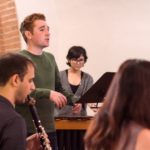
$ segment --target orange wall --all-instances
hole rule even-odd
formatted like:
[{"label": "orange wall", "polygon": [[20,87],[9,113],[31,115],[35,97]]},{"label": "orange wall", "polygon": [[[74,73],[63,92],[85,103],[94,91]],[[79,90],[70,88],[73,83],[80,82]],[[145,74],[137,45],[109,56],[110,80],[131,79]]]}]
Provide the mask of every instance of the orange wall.
[{"label": "orange wall", "polygon": [[17,17],[16,12],[16,8],[15,4],[13,0],[1,0],[0,5],[0,53],[11,51],[15,51],[20,49],[21,45],[20,43],[20,39],[18,27]]}]

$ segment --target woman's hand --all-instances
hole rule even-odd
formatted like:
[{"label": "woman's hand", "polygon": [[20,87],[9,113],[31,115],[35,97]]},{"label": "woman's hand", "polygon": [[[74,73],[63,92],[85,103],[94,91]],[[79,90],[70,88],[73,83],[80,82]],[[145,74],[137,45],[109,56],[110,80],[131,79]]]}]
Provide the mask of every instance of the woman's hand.
[{"label": "woman's hand", "polygon": [[73,109],[72,108],[73,113],[77,114],[81,112],[82,104],[74,104]]}]

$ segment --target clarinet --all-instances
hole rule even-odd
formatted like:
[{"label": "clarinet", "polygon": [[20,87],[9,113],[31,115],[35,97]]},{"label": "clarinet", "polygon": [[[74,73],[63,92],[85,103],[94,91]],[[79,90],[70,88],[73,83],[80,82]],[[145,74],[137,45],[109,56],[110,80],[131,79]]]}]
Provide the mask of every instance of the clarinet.
[{"label": "clarinet", "polygon": [[35,100],[29,96],[27,96],[28,106],[29,104],[29,109],[31,113],[34,124],[36,128],[37,133],[41,134],[40,135],[40,142],[43,150],[51,150],[50,144],[46,141],[50,141],[45,137],[46,134],[45,130],[41,123],[41,121],[38,114],[35,104]]}]

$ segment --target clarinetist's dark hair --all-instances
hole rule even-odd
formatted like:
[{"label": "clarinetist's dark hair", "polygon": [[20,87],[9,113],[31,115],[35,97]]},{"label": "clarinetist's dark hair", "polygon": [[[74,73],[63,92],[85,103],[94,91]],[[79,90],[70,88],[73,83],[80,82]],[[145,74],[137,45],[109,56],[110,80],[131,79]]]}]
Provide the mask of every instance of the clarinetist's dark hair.
[{"label": "clarinetist's dark hair", "polygon": [[19,78],[20,76],[21,81],[23,80],[24,76],[27,72],[28,68],[28,65],[32,65],[35,69],[35,66],[32,61],[24,56],[20,55],[22,54],[14,53],[5,53],[0,56],[0,85],[5,85],[11,76],[15,74],[18,74]]}]

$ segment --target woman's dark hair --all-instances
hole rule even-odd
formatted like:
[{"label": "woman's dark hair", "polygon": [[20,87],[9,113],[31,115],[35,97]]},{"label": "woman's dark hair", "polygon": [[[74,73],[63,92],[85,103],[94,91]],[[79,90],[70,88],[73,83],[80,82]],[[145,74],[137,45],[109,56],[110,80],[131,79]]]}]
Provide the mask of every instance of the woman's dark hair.
[{"label": "woman's dark hair", "polygon": [[[81,55],[84,57],[84,62],[86,62],[88,57],[87,56],[86,51],[83,47],[79,46],[72,46],[69,50],[67,55],[66,58],[68,60],[74,59],[78,59]],[[68,65],[70,66],[70,64],[68,61],[67,64]]]},{"label": "woman's dark hair", "polygon": [[124,62],[120,67],[114,78],[108,91],[106,95],[106,98],[103,106],[97,114],[89,129],[86,134],[85,139],[85,144],[88,150],[98,150],[102,149],[107,150],[113,150],[114,143],[115,143],[119,140],[122,127],[132,121],[146,128],[150,128],[150,107],[149,109],[150,103],[150,62],[143,60],[132,59]]}]

